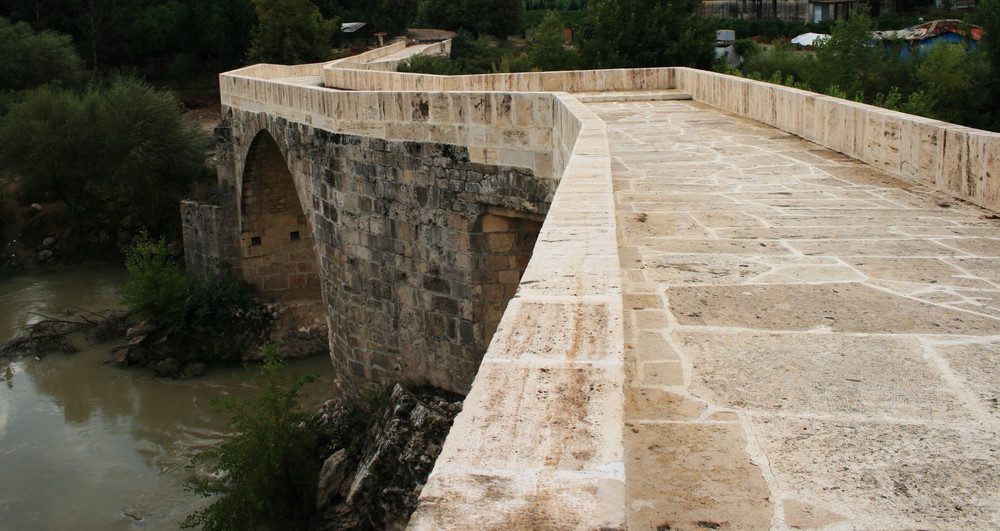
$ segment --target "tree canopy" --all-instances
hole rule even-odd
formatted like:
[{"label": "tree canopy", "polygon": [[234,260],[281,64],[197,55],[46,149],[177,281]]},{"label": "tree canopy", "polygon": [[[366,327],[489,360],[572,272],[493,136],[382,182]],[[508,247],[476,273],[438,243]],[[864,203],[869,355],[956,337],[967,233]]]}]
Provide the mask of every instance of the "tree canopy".
[{"label": "tree canopy", "polygon": [[19,192],[25,201],[61,200],[68,204],[78,223],[86,225],[114,224],[121,218],[131,215],[136,224],[159,228],[166,226],[177,216],[177,203],[187,192],[189,184],[204,171],[206,139],[203,133],[183,118],[173,97],[133,78],[119,78],[102,87],[95,87],[80,95],[68,90],[46,88],[29,93],[23,102],[15,104],[0,123],[0,166],[20,176]]},{"label": "tree canopy", "polygon": [[432,27],[455,30],[465,29],[477,35],[489,35],[502,38],[521,32],[524,16],[522,0],[425,0],[423,4],[422,22]]},{"label": "tree canopy", "polygon": [[528,43],[527,50],[527,57],[532,67],[545,71],[566,70],[571,70],[578,67],[578,55],[575,50],[565,47],[565,25],[557,12],[549,10],[542,21],[535,29]]},{"label": "tree canopy", "polygon": [[690,66],[704,68],[710,67],[714,58],[712,46],[714,35],[709,24],[695,17],[695,11],[702,0],[591,0],[588,7],[592,21],[594,34],[587,41],[584,49],[591,66],[598,68],[637,67]]},{"label": "tree canopy", "polygon": [[331,55],[331,38],[338,29],[336,19],[325,19],[317,6],[308,0],[252,0],[257,19],[249,54],[250,62],[263,62],[283,64],[295,64],[317,62],[328,59]]},{"label": "tree canopy", "polygon": [[12,23],[6,19],[0,17],[0,90],[20,90],[32,88],[49,83],[54,83],[66,86],[76,86],[84,77],[83,63],[77,54],[69,37],[52,31],[35,32],[29,25],[23,22]]}]

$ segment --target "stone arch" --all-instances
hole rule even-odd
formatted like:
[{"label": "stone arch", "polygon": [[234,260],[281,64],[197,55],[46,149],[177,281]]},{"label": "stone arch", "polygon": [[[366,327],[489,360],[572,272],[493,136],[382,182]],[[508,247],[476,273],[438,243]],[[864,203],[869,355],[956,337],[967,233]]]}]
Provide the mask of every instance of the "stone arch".
[{"label": "stone arch", "polygon": [[262,295],[275,301],[287,303],[318,302],[322,300],[317,261],[313,247],[310,227],[299,199],[294,180],[284,156],[274,138],[267,130],[261,130],[254,138],[246,154],[241,180],[239,237],[242,277],[256,286]]}]

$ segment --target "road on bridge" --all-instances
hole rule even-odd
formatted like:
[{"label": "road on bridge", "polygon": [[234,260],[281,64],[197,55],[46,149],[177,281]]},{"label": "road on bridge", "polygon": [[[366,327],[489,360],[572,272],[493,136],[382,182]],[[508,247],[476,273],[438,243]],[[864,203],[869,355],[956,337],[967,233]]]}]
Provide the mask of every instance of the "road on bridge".
[{"label": "road on bridge", "polygon": [[607,124],[617,207],[626,322],[626,470],[630,529],[811,527],[878,528],[994,528],[1000,526],[1000,227],[995,214],[921,188],[906,185],[857,161],[775,129],[688,100],[588,103]]}]

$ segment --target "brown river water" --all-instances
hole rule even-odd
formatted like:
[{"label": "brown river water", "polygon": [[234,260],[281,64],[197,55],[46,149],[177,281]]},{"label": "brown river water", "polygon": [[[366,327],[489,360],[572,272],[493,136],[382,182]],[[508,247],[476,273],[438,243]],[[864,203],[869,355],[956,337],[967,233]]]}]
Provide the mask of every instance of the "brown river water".
[{"label": "brown river water", "polygon": [[[147,369],[121,369],[101,363],[108,358],[111,344],[87,345],[82,338],[75,338],[80,352],[69,355],[59,354],[0,361],[0,530],[61,530],[176,529],[186,515],[208,502],[182,489],[191,472],[185,468],[192,456],[224,438],[229,418],[212,408],[212,400],[230,396],[252,396],[256,387],[238,378],[252,376],[253,370],[216,368],[203,377],[182,381],[154,378]],[[126,279],[124,270],[102,267],[20,275],[0,281],[0,344],[13,336],[32,311],[56,317],[60,308],[72,305],[94,310],[118,307],[116,287]],[[285,370],[295,373],[317,373],[322,377],[307,387],[305,405],[310,411],[332,395],[332,369],[329,360],[322,356],[290,363]]]}]

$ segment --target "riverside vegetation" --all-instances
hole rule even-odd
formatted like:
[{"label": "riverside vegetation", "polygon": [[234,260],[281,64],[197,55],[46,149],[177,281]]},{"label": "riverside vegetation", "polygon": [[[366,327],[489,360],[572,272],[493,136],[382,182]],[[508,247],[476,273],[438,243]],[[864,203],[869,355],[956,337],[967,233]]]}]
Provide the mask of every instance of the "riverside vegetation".
[{"label": "riverside vegetation", "polygon": [[282,379],[276,343],[263,346],[259,376],[252,381],[263,386],[259,394],[248,401],[224,400],[215,405],[231,416],[232,437],[193,458],[189,469],[197,471],[187,488],[215,501],[186,518],[181,527],[215,531],[257,529],[299,529],[332,530],[395,529],[404,527],[416,505],[421,485],[425,483],[453,421],[461,407],[461,396],[428,387],[395,385],[389,390],[373,390],[355,399],[328,400],[314,416],[300,409],[301,388],[315,377],[307,374]]}]

